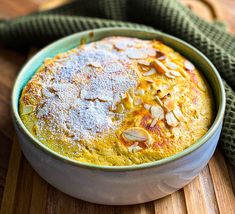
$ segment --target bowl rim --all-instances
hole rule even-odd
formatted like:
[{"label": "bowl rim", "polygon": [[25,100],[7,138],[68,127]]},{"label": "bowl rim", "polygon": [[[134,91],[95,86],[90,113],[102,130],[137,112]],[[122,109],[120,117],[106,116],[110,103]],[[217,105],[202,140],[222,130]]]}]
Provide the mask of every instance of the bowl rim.
[{"label": "bowl rim", "polygon": [[[15,81],[12,93],[11,102],[13,121],[17,126],[22,133],[29,139],[31,143],[42,151],[48,154],[53,158],[80,167],[84,168],[100,170],[105,171],[128,171],[137,170],[155,167],[174,161],[189,154],[199,148],[211,138],[218,128],[220,124],[223,120],[226,100],[225,96],[225,92],[223,83],[218,71],[215,67],[205,55],[191,45],[175,37],[158,31],[152,30],[145,30],[133,28],[115,27],[110,27],[108,28],[102,28],[89,30],[76,33],[62,38],[46,46],[34,55],[21,69]],[[182,45],[187,47],[204,59],[207,64],[211,67],[218,81],[219,85],[219,90],[221,94],[221,100],[218,105],[219,105],[218,110],[213,123],[210,128],[204,136],[195,142],[195,143],[184,150],[174,155],[158,160],[146,163],[136,165],[120,166],[115,166],[99,165],[87,163],[75,160],[62,155],[54,151],[42,143],[36,138],[32,135],[24,125],[20,117],[18,110],[19,98],[17,99],[17,103],[15,103],[20,81],[23,76],[27,71],[30,66],[31,62],[35,60],[41,54],[51,48],[55,47],[60,43],[73,38],[84,35],[85,36],[90,35],[91,32],[96,34],[113,31],[129,31],[143,33],[152,33],[158,36],[167,37],[170,39],[182,44]]]}]

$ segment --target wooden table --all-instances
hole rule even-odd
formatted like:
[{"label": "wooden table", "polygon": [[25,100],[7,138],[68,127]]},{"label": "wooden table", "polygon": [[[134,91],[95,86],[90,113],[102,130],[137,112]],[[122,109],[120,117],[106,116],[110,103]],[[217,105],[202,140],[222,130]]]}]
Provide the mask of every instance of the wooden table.
[{"label": "wooden table", "polygon": [[[235,213],[235,200],[234,196],[235,188],[235,170],[227,161],[218,149],[208,164],[203,170],[198,177],[185,187],[173,194],[162,199],[144,204],[132,206],[106,206],[93,204],[75,199],[57,190],[48,184],[37,175],[22,155],[17,141],[14,135],[14,131],[11,120],[10,109],[10,100],[11,90],[16,76],[21,67],[27,59],[28,55],[28,50],[11,50],[6,48],[0,47],[0,148],[0,194],[1,214],[20,213],[24,214],[29,213],[102,213],[138,213],[142,214],[159,213]],[[193,11],[203,11],[204,17],[209,20],[218,17],[228,23],[230,32],[235,33],[235,0],[197,0],[182,0],[184,3],[189,4]],[[39,8],[48,8],[66,0],[51,0],[49,3],[44,0],[0,0],[0,18],[11,18],[19,15],[23,15]]]}]

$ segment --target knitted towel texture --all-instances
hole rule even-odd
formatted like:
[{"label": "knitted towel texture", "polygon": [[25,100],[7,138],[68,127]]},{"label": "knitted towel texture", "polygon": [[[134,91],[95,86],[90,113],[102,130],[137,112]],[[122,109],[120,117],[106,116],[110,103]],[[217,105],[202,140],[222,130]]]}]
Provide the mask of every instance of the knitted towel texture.
[{"label": "knitted towel texture", "polygon": [[0,21],[0,42],[16,46],[44,45],[57,39],[76,32],[97,28],[106,27],[128,27],[142,29],[160,30],[164,32],[178,37],[194,46],[202,52],[211,60],[218,70],[224,80],[224,84],[226,91],[226,110],[220,144],[225,154],[233,165],[235,165],[235,70],[235,37],[227,33],[221,23],[209,23],[199,18],[188,9],[176,0],[78,0],[55,9],[31,14],[27,16],[17,18],[7,21]]}]

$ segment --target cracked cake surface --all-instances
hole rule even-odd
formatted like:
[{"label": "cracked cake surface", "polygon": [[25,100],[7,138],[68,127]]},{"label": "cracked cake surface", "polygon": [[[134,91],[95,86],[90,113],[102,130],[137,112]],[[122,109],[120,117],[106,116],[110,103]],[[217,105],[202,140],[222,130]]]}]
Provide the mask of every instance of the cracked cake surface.
[{"label": "cracked cake surface", "polygon": [[19,110],[21,118],[27,129],[39,140],[48,147],[60,154],[78,161],[100,165],[120,166],[127,165],[134,165],[153,161],[168,157],[182,151],[192,145],[206,133],[210,127],[213,120],[213,100],[210,88],[203,76],[191,62],[168,46],[157,40],[143,40],[125,37],[108,37],[99,41],[88,44],[84,44],[66,52],[59,54],[52,58],[45,59],[42,65],[23,89],[19,104]]}]

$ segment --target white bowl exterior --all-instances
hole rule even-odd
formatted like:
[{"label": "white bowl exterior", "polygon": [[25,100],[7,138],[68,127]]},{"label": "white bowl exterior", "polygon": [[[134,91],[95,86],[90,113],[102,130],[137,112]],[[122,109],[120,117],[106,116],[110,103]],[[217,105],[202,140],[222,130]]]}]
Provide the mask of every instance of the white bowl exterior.
[{"label": "white bowl exterior", "polygon": [[176,160],[157,166],[141,169],[125,171],[114,171],[80,167],[58,159],[56,159],[40,149],[36,147],[22,131],[20,131],[16,122],[15,125],[21,148],[25,156],[37,173],[53,186],[62,191],[76,198],[95,203],[110,205],[125,205],[142,203],[160,198],[172,193],[181,188],[191,181],[206,165],[213,154],[219,139],[222,126],[222,121],[219,127],[210,139],[200,147],[192,152]]}]

